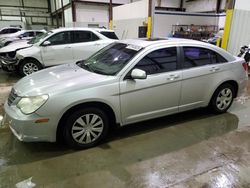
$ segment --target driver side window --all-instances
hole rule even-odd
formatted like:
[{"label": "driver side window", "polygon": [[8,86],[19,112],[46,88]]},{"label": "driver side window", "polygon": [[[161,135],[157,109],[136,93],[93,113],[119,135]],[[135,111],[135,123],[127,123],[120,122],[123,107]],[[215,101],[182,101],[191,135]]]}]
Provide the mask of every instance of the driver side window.
[{"label": "driver side window", "polygon": [[48,41],[52,44],[49,45],[61,45],[71,43],[71,39],[70,32],[66,31],[68,32],[61,32],[56,34],[52,36],[48,39],[46,40]]},{"label": "driver side window", "polygon": [[138,62],[137,65],[133,68],[137,68],[145,71],[147,74],[148,75],[166,72],[173,71],[177,69],[177,52],[176,47],[171,47],[169,48],[165,48],[153,51],[154,52],[151,52]]}]

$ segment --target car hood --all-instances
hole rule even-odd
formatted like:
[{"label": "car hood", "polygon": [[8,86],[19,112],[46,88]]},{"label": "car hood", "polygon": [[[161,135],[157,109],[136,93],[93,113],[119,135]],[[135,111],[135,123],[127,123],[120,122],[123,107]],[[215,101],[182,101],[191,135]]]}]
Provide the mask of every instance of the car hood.
[{"label": "car hood", "polygon": [[34,96],[46,94],[53,95],[58,93],[62,93],[71,92],[75,90],[84,89],[94,87],[102,84],[107,82],[111,82],[117,77],[103,75],[90,72],[81,68],[75,64],[65,64],[67,65],[62,65],[50,68],[45,69],[31,75],[25,77],[15,84],[14,87],[18,96]]},{"label": "car hood", "polygon": [[16,41],[18,42],[14,42],[0,49],[0,53],[3,53],[15,51],[21,49],[27,48],[32,46],[32,44],[28,44],[28,41]]}]

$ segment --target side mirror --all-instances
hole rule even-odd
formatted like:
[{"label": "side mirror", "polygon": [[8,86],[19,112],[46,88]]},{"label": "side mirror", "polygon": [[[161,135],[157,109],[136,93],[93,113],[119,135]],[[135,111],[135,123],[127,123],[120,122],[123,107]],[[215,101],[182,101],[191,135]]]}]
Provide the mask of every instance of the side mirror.
[{"label": "side mirror", "polygon": [[48,46],[52,43],[50,41],[47,41],[43,42],[42,46]]},{"label": "side mirror", "polygon": [[131,73],[131,78],[134,79],[146,79],[147,77],[147,76],[146,72],[140,69],[133,69]]}]

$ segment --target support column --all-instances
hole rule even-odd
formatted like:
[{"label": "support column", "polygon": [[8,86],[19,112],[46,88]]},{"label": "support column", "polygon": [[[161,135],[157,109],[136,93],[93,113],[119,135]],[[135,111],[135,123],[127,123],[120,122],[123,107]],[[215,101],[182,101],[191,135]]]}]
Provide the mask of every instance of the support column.
[{"label": "support column", "polygon": [[113,7],[112,0],[110,0],[109,7],[109,29],[111,29],[112,31],[113,27]]},{"label": "support column", "polygon": [[151,38],[152,26],[152,0],[148,0],[148,12],[147,27],[147,38],[150,39]]},{"label": "support column", "polygon": [[76,5],[74,0],[71,1],[72,13],[72,18],[73,22],[76,22],[76,9],[75,11],[76,7],[75,8]]},{"label": "support column", "polygon": [[216,7],[216,13],[219,13],[220,12],[221,0],[217,0]]},{"label": "support column", "polygon": [[62,14],[62,27],[65,27],[65,22],[64,13],[64,9],[63,0],[61,0],[61,4]]},{"label": "support column", "polygon": [[232,23],[233,11],[235,3],[235,0],[229,0],[227,5],[226,18],[224,28],[224,32],[223,34],[221,47],[226,50],[227,50],[228,42],[230,34],[231,24]]}]

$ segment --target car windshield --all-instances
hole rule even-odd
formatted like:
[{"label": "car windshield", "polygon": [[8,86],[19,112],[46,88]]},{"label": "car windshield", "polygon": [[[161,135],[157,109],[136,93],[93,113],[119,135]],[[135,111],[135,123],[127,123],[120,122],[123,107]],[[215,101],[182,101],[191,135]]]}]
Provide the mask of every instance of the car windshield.
[{"label": "car windshield", "polygon": [[46,37],[52,34],[54,32],[50,31],[48,32],[39,34],[31,39],[28,43],[29,44],[34,44],[40,41]]},{"label": "car windshield", "polygon": [[96,53],[88,59],[84,61],[77,62],[77,65],[89,71],[105,75],[116,75],[133,57],[142,49],[141,47],[129,44],[119,43],[112,43],[106,47]]}]

